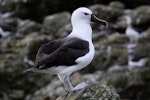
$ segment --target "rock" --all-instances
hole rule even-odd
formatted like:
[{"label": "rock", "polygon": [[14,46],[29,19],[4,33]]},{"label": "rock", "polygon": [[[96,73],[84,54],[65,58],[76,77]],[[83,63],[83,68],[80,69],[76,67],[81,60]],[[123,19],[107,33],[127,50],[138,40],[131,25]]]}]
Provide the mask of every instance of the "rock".
[{"label": "rock", "polygon": [[3,1],[0,1],[0,9],[1,7],[0,12],[13,11],[14,11],[14,5],[16,7],[15,3],[18,3],[20,1],[12,0],[7,0]]},{"label": "rock", "polygon": [[41,24],[35,22],[30,20],[26,20],[22,21],[23,20],[18,20],[18,30],[17,31],[18,33],[26,35],[31,33],[34,32],[39,32],[41,29]]},{"label": "rock", "polygon": [[12,34],[15,34],[16,30],[16,26],[13,24],[12,23],[14,22],[14,18],[10,18],[9,14],[11,13],[8,13],[8,16],[5,16],[5,14],[1,14],[0,12],[0,39],[3,38],[5,38]]},{"label": "rock", "polygon": [[72,92],[65,96],[62,96],[56,99],[57,100],[86,100],[84,99],[89,100],[93,99],[98,100],[110,99],[113,100],[120,100],[119,96],[112,87],[110,84],[110,86],[106,84],[107,83],[103,81],[97,84],[94,84],[90,85],[83,90],[78,91],[76,92]]},{"label": "rock", "polygon": [[111,46],[106,46],[102,49],[98,51],[97,52],[97,53],[92,63],[91,62],[91,66],[95,68],[97,70],[106,70],[110,67],[112,66],[110,65],[125,65],[129,62],[127,61],[128,59],[128,53],[126,49],[127,48],[121,45],[113,45]]},{"label": "rock", "polygon": [[[14,11],[14,9],[19,10],[20,15],[16,12],[15,17],[11,16],[2,20],[5,23],[12,26],[15,31],[9,30],[10,34],[7,37],[0,39],[0,100],[56,100],[57,97],[62,96],[57,99],[61,99],[65,93],[64,87],[58,79],[50,75],[46,75],[35,73],[22,73],[31,65],[26,62],[28,60],[34,63],[36,53],[41,44],[45,43],[59,37],[63,37],[64,36],[71,31],[70,17],[70,13],[66,12],[59,13],[51,15],[47,15],[50,13],[44,13],[52,9],[58,9],[57,7],[62,10],[61,7],[57,6],[53,7],[48,5],[49,2],[57,3],[57,1],[39,0],[24,0],[19,1],[9,0],[0,1],[0,11],[4,14],[6,10]],[[74,97],[78,100],[86,99],[84,97],[95,96],[99,96],[99,89],[106,88],[106,91],[108,94],[115,93],[108,84],[103,85],[102,80],[108,81],[109,84],[112,84],[123,99],[144,100],[150,99],[149,93],[150,81],[150,75],[149,77],[150,69],[150,59],[148,58],[146,65],[139,68],[136,67],[132,69],[128,69],[128,51],[126,47],[128,44],[128,38],[124,34],[126,23],[124,17],[129,14],[132,18],[134,27],[147,31],[147,36],[140,38],[137,44],[133,49],[135,55],[135,59],[146,56],[146,57],[150,57],[149,53],[150,49],[149,42],[150,42],[149,15],[149,6],[144,6],[138,7],[134,9],[125,9],[124,4],[114,1],[116,2],[111,2],[108,6],[104,5],[94,5],[90,7],[99,17],[109,21],[109,28],[102,27],[104,26],[93,25],[93,35],[94,43],[96,50],[95,58],[90,65],[86,68],[78,72],[74,73],[71,77],[71,81],[74,86],[79,83],[83,81],[91,85],[87,88],[74,93],[70,93],[66,98]],[[42,21],[43,15],[46,14],[45,21]],[[38,20],[43,23],[36,22],[31,19]],[[30,15],[31,20],[21,18],[28,18]],[[5,2],[7,2],[6,6],[2,5]],[[21,15],[25,15],[20,18],[16,16],[22,16]],[[8,2],[9,2],[14,5],[9,5]],[[107,91],[112,90],[111,93]],[[48,9],[44,9],[49,7],[51,7]]]},{"label": "rock", "polygon": [[150,36],[150,26],[146,31],[146,32],[149,38]]},{"label": "rock", "polygon": [[108,39],[108,43],[105,43],[109,45],[118,44],[127,44],[129,41],[128,37],[126,35],[118,33],[114,33],[111,35],[109,35]]},{"label": "rock", "polygon": [[150,7],[148,6],[141,6],[137,8],[133,11],[133,12],[131,16],[132,16],[133,20],[133,22],[136,26],[137,25],[149,22],[150,24]]},{"label": "rock", "polygon": [[37,37],[32,37],[35,39],[32,39],[27,47],[27,58],[33,61],[35,61],[36,53],[37,55],[38,50],[42,44],[52,41],[52,38],[50,36],[42,35],[37,35]]},{"label": "rock", "polygon": [[[127,16],[125,15],[122,16],[120,16],[116,22],[113,26],[113,27],[119,29],[117,28],[122,29],[124,29],[124,33],[127,26],[126,19],[125,17]],[[131,10],[127,10],[131,13],[134,11]],[[132,18],[131,17],[131,19],[132,19]]]},{"label": "rock", "polygon": [[[19,51],[18,54],[12,53],[6,54],[8,53],[4,53],[0,55],[0,80],[1,78],[0,86],[1,84],[0,91],[0,98],[1,100],[5,100],[5,98],[8,98],[9,100],[14,99],[23,99],[25,95],[30,94],[34,91],[39,87],[43,86],[46,82],[46,81],[39,82],[41,81],[38,79],[43,77],[41,75],[28,73],[24,74],[23,72],[27,66],[23,61],[23,56],[22,56]],[[36,81],[37,83],[34,82]]]},{"label": "rock", "polygon": [[10,92],[12,93],[10,94],[12,98],[19,99],[20,99],[24,96],[25,92],[26,91],[18,90],[14,90]]},{"label": "rock", "polygon": [[[82,80],[89,82],[98,82],[102,80],[105,80],[109,82],[109,84],[110,84],[114,85],[119,93],[121,93],[120,97],[125,99],[134,98],[135,100],[140,98],[140,100],[143,98],[144,100],[148,100],[145,98],[149,98],[149,96],[143,91],[147,91],[148,92],[150,90],[145,87],[149,86],[149,82],[148,80],[150,79],[149,74],[148,74],[150,70],[149,67],[141,68],[136,68],[132,70],[130,70],[126,67],[121,67],[120,65],[117,69],[117,67],[110,70],[104,71],[100,71],[94,72],[96,73],[82,75],[81,81]],[[135,95],[139,95],[139,93],[142,94],[138,97],[135,97]],[[142,90],[137,90],[140,88]],[[126,91],[127,93],[129,95],[126,95]],[[146,95],[145,96],[145,97],[142,96]],[[75,77],[77,77],[76,75]]]},{"label": "rock", "polygon": [[114,6],[110,6],[100,5],[96,4],[98,5],[94,5],[89,7],[93,12],[95,14],[100,18],[107,20],[110,22],[116,21],[114,20],[119,16],[123,14],[122,11],[123,13],[123,9],[118,9],[118,8]]},{"label": "rock", "polygon": [[19,49],[23,49],[24,46],[24,50],[22,50],[22,54],[25,54],[27,58],[33,61],[35,60],[36,54],[41,45],[50,41],[52,41],[52,38],[50,36],[44,35],[41,33],[40,33],[35,32],[31,33],[22,39],[21,39],[17,41],[15,46]]},{"label": "rock", "polygon": [[8,32],[14,32],[12,33],[16,32],[16,27],[14,25],[13,26],[11,22],[13,19],[13,17],[11,21],[11,17],[10,19],[0,19],[0,27],[3,31]]},{"label": "rock", "polygon": [[[23,62],[23,58],[22,57],[10,54],[5,54],[0,56],[0,63],[1,61],[0,68],[0,80],[1,78],[0,86],[1,84],[0,91],[0,98],[1,100],[5,100],[5,98],[10,98],[7,100],[16,99],[22,99],[26,96],[30,94],[38,88],[39,88],[45,85],[48,81],[49,80],[45,80],[40,74],[26,73],[26,74],[22,72],[27,68],[27,65]],[[40,81],[39,79],[40,77]],[[36,82],[38,83],[35,83]]]},{"label": "rock", "polygon": [[101,32],[97,31],[98,32],[94,31],[93,32],[92,38],[94,43],[96,44],[98,42],[99,43],[103,41],[104,39],[104,41],[108,39],[107,38],[109,32],[107,31],[99,31]]},{"label": "rock", "polygon": [[[15,11],[17,17],[19,17],[23,19],[32,19],[38,21],[42,21],[42,20],[45,15],[52,14],[57,12],[66,11],[73,11],[75,8],[83,6],[82,4],[84,4],[84,6],[96,4],[102,4],[102,3],[111,5],[112,7],[115,3],[115,7],[123,8],[122,4],[115,1],[115,2],[110,1],[106,0],[99,0],[101,1],[95,0],[91,1],[87,2],[88,1],[83,1],[80,3],[76,2],[72,2],[68,0],[61,1],[57,0],[56,1],[42,0],[24,0],[2,0],[4,1],[0,1],[0,12],[11,11]],[[127,0],[125,1],[121,1],[125,6],[126,4],[126,8],[135,8],[141,5],[148,5],[150,4],[149,1],[145,0],[141,0],[137,2],[136,0],[131,0],[133,1]],[[67,7],[66,5],[67,3]]]},{"label": "rock", "polygon": [[112,66],[110,65],[127,65],[128,61],[128,52],[126,46],[128,43],[128,39],[125,35],[117,33],[115,33],[113,34],[108,36],[107,39],[105,39],[101,40],[101,39],[96,41],[95,43],[96,53],[94,59],[88,68],[89,68],[89,71],[94,70],[106,70],[110,67]]},{"label": "rock", "polygon": [[[98,71],[92,74],[88,74],[82,75],[82,80],[92,82],[91,78],[94,78],[94,82],[100,82],[102,80],[108,81],[109,84],[111,84],[116,87],[117,91],[121,94],[120,97],[121,98],[127,99],[132,98],[136,100],[138,99],[141,100],[148,100],[146,99],[150,97],[143,91],[147,91],[145,92],[149,93],[149,89],[146,87],[149,87],[149,84],[150,82],[148,81],[150,78],[149,74],[148,74],[150,71],[149,67],[141,68],[137,68],[129,71],[126,66],[126,68],[124,68],[121,67],[114,70],[110,70],[102,72],[100,72]],[[84,97],[83,92],[77,92],[77,94],[80,93],[80,94],[83,93],[81,97]],[[63,100],[62,96],[61,99],[59,98],[58,100]],[[74,97],[79,97],[78,95]],[[126,95],[127,94],[129,95]]]},{"label": "rock", "polygon": [[107,81],[116,87],[118,92],[120,95],[120,97],[126,99],[131,98],[135,100],[139,99],[140,100],[145,100],[149,99],[149,97],[145,92],[149,93],[149,89],[146,88],[149,87],[149,81],[146,81],[150,79],[150,77],[148,73],[150,72],[150,69],[145,67],[146,68],[137,68],[131,71],[130,71],[127,69],[121,69],[110,71],[109,71],[101,76],[100,80],[102,79],[106,79],[106,81]]},{"label": "rock", "polygon": [[118,1],[113,1],[111,2],[110,2],[108,6],[112,8],[124,9],[125,7],[126,6],[122,3]]},{"label": "rock", "polygon": [[[150,45],[149,44],[145,42],[144,46],[143,43],[138,43],[140,44],[133,49],[134,51],[134,55],[136,59],[139,59],[145,57],[150,57],[149,50],[150,52]],[[141,53],[141,51],[142,51],[142,52]]]},{"label": "rock", "polygon": [[[0,55],[0,80],[1,78],[0,86],[1,84],[0,91],[0,98],[1,100],[5,100],[7,97],[9,100],[14,99],[24,99],[27,95],[32,94],[32,92],[45,85],[50,80],[44,78],[41,74],[34,73],[23,73],[27,67],[29,67],[24,60],[24,59],[26,56],[32,60],[34,57],[35,59],[35,55],[37,52],[38,51],[34,52],[34,51],[40,44],[41,43],[45,41],[45,42],[50,38],[47,36],[40,35],[37,33],[30,33],[32,34],[28,34],[25,38],[16,38],[16,35],[11,35],[7,38],[3,40],[3,42],[0,41],[0,48],[1,46]],[[34,49],[30,47],[34,46]],[[36,41],[36,45],[34,44]],[[48,78],[51,79],[51,77]],[[40,81],[39,79],[40,77]]]},{"label": "rock", "polygon": [[[62,88],[62,86],[61,82],[57,79],[59,78],[54,78],[53,81],[52,81],[48,84],[42,87],[42,88],[35,91],[34,92],[33,94],[29,95],[28,100],[46,100],[46,99],[50,100],[54,100],[58,97],[57,96],[62,94],[64,90],[65,93],[63,86]],[[57,92],[58,91],[60,92]]]},{"label": "rock", "polygon": [[141,6],[139,7],[138,7],[133,10],[129,9],[124,11],[124,15],[123,15],[119,17],[117,22],[116,23],[117,26],[121,28],[126,28],[127,24],[126,25],[126,20],[125,16],[127,16],[127,15],[131,17],[132,21],[132,25],[134,25],[139,28],[141,29],[145,29],[149,27],[150,19],[149,15],[150,17],[150,7],[148,6]]},{"label": "rock", "polygon": [[[100,18],[109,22],[109,26],[110,27],[106,28],[105,27],[101,25],[102,26],[96,25],[92,26],[94,27],[93,29],[98,31],[102,30],[101,31],[105,30],[103,31],[107,30],[111,31],[109,33],[115,32],[112,30],[117,28],[114,28],[117,26],[114,24],[119,16],[123,15],[123,11],[124,11],[123,7],[121,8],[117,8],[122,6],[124,6],[119,2],[114,2],[114,5],[112,1],[109,6],[101,5],[99,4],[93,5],[89,7],[96,16]],[[120,3],[120,6],[118,5],[119,6],[115,6],[114,7],[115,3],[119,3],[118,4]]]},{"label": "rock", "polygon": [[57,33],[57,37],[64,37],[69,34],[70,34],[72,30],[72,26],[70,22],[69,24],[65,25],[59,29]]},{"label": "rock", "polygon": [[3,54],[7,53],[5,54],[10,53],[15,53],[16,51],[17,50],[13,48],[14,44],[16,43],[15,36],[10,36],[5,39],[1,41],[3,41],[2,43],[0,40],[1,44],[0,47],[1,45],[1,50],[0,50],[2,54]]},{"label": "rock", "polygon": [[44,33],[50,34],[51,35],[55,37],[61,37],[58,35],[62,35],[61,36],[64,34],[59,34],[59,29],[63,28],[64,26],[64,29],[69,22],[70,24],[71,19],[70,21],[70,14],[67,12],[63,12],[61,13],[60,13],[52,15],[45,17],[43,24],[43,26],[41,31]]}]

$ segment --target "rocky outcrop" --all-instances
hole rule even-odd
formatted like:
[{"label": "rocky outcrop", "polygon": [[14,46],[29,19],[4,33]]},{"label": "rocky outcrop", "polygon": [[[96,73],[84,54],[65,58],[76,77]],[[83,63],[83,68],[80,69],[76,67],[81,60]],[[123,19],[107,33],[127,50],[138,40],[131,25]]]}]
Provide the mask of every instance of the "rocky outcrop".
[{"label": "rocky outcrop", "polygon": [[84,99],[89,100],[93,99],[98,100],[108,99],[113,100],[120,100],[120,99],[119,95],[115,92],[114,88],[110,85],[107,85],[106,82],[103,81],[98,84],[94,83],[96,84],[92,84],[87,87],[83,90],[72,92],[68,94],[64,95],[66,96],[61,96],[56,99],[57,100],[86,100]]},{"label": "rocky outcrop", "polygon": [[[111,11],[116,12],[116,11],[110,10],[115,8],[113,7],[119,8],[115,10],[118,10],[124,8],[124,6],[125,5],[127,8],[135,8],[142,5],[148,5],[150,4],[149,1],[145,0],[137,0],[139,1],[134,0],[130,1],[132,0],[121,1],[121,3],[120,2],[112,2],[108,0],[100,0],[86,1],[77,2],[73,2],[69,0],[60,1],[60,0],[51,1],[47,0],[14,0],[2,0],[0,4],[0,12],[13,11],[15,12],[15,16],[23,18],[35,20],[40,21],[42,21],[45,15],[51,14],[54,13],[68,10],[71,11],[78,7],[85,5],[102,4],[109,4],[109,7],[112,7],[108,9]],[[123,6],[122,3],[123,3],[124,4],[124,5]]]},{"label": "rocky outcrop", "polygon": [[[149,14],[149,6],[141,6],[134,9],[125,9],[125,5],[119,2],[112,2],[107,5],[100,5],[98,4],[90,6],[90,7],[97,16],[108,20],[110,24],[109,23],[109,28],[97,25],[93,25],[93,39],[96,51],[95,57],[92,63],[86,68],[72,75],[71,78],[73,85],[81,82],[79,81],[84,81],[88,83],[101,83],[102,80],[106,80],[110,84],[114,86],[121,99],[146,100],[150,99],[149,93],[149,82],[150,78],[149,75],[150,65],[149,54],[150,48],[149,44],[150,40],[150,30],[149,23],[150,19]],[[65,93],[64,88],[58,79],[58,78],[52,76],[39,74],[40,73],[23,73],[25,69],[26,69],[33,64],[37,51],[41,44],[51,41],[59,37],[63,37],[71,31],[70,16],[70,12],[63,12],[50,15],[48,15],[42,18],[43,19],[41,23],[31,20],[24,20],[20,18],[12,16],[7,17],[6,15],[0,18],[1,22],[1,26],[4,23],[9,26],[15,30],[6,30],[10,34],[3,36],[1,32],[5,35],[6,31],[3,26],[0,32],[0,95],[0,99],[5,100],[54,100]],[[141,58],[146,57],[148,58],[147,62],[142,66],[138,67],[129,68],[128,63],[128,58],[129,54],[127,45],[129,44],[129,38],[124,34],[126,26],[125,18],[126,14],[132,17],[134,27],[146,32],[146,36],[140,38],[136,46],[132,49],[134,52],[134,60],[137,61]],[[103,85],[96,84],[95,86],[94,84],[89,87],[76,93],[69,94],[67,98],[74,97],[78,100],[91,96],[90,94],[93,93],[92,96],[101,96],[98,94],[101,94],[99,90]],[[97,90],[97,92],[92,90],[93,88]],[[109,87],[109,84],[104,86]]]},{"label": "rocky outcrop", "polygon": [[132,21],[132,25],[136,26],[137,27],[143,27],[140,29],[147,29],[149,26],[150,20],[150,16],[149,18],[150,12],[149,14],[150,7],[148,6],[141,6],[137,8],[132,10],[130,9],[124,10],[124,12],[123,16],[121,16],[117,19],[120,20],[116,23],[118,26],[119,27],[125,28],[126,26],[125,16],[127,16],[127,15],[131,17]]},{"label": "rocky outcrop", "polygon": [[[94,15],[95,14],[101,18],[106,19],[110,22],[112,21],[116,21],[113,19],[115,19],[119,16],[123,14],[124,6],[125,5],[119,2],[113,2],[112,4],[111,2],[109,6],[101,5],[96,5],[88,7],[93,11]],[[113,6],[116,5],[118,6]]]},{"label": "rocky outcrop", "polygon": [[[69,24],[71,19],[69,18],[71,17],[70,13],[66,12],[64,12],[62,13],[56,14],[48,16],[45,17],[43,23],[42,30],[41,28],[42,33],[45,33],[55,37],[56,38],[61,37],[66,35],[65,31],[68,31],[66,30],[65,29],[66,25],[68,25]],[[63,33],[59,33],[61,29],[63,29]]]}]

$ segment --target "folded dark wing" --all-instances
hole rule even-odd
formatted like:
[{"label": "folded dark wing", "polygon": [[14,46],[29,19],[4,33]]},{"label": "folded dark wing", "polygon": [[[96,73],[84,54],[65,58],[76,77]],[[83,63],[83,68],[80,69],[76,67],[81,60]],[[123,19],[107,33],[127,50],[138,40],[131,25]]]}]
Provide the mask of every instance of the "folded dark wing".
[{"label": "folded dark wing", "polygon": [[[42,56],[44,57],[39,57],[36,61],[37,67],[43,69],[49,68],[54,66],[56,67],[62,65],[70,66],[76,64],[75,60],[80,57],[86,55],[89,51],[89,43],[86,41],[76,38],[68,38],[70,39],[66,39],[61,42],[63,42],[62,44],[60,43],[59,47],[54,47],[52,51],[51,49],[50,51],[47,49],[45,50],[48,50],[44,53],[47,54]],[[47,47],[51,48],[52,45],[50,45],[46,47],[42,47],[42,48],[48,48]],[[43,54],[41,53],[40,52],[39,50],[39,53],[40,54]],[[55,43],[54,43],[55,45],[57,44]],[[38,67],[41,66],[43,67]]]},{"label": "folded dark wing", "polygon": [[50,54],[58,48],[63,44],[63,41],[61,40],[54,40],[56,41],[49,42],[45,44],[42,45],[39,49],[37,53],[35,62],[39,60],[45,56],[46,56]]}]

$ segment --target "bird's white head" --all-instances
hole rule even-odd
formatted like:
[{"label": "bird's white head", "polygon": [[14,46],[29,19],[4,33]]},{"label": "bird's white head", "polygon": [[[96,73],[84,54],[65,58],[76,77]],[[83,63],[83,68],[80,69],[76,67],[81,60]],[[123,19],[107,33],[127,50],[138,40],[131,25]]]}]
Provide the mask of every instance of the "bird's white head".
[{"label": "bird's white head", "polygon": [[79,23],[91,24],[90,23],[91,19],[92,11],[87,8],[83,7],[76,9],[72,14],[71,21],[73,25]]},{"label": "bird's white head", "polygon": [[108,22],[104,20],[100,19],[94,15],[93,15],[91,10],[85,7],[81,7],[77,9],[72,13],[71,21],[73,25],[75,24],[82,23],[86,24],[90,24],[91,21],[97,23],[103,24],[107,27],[108,26]]},{"label": "bird's white head", "polygon": [[71,34],[70,35],[70,36],[74,36],[84,39],[89,40],[89,38],[93,37],[91,36],[92,34],[92,30],[90,24],[91,21],[97,23],[106,25],[106,27],[108,26],[108,22],[107,22],[104,20],[100,19],[94,15],[93,15],[91,10],[87,8],[83,7],[79,7],[81,8],[76,9],[72,14],[71,20],[73,28],[73,30]]}]

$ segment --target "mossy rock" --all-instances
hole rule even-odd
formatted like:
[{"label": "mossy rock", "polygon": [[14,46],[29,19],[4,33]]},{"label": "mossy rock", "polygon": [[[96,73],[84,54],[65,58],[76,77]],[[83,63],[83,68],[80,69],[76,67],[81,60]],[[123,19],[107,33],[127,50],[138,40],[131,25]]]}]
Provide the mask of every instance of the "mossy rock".
[{"label": "mossy rock", "polygon": [[105,81],[101,81],[100,83],[92,84],[85,88],[85,89],[74,92],[72,92],[65,96],[61,96],[58,98],[56,99],[59,100],[120,100],[120,97],[119,96],[111,85],[107,85],[109,84]]}]

